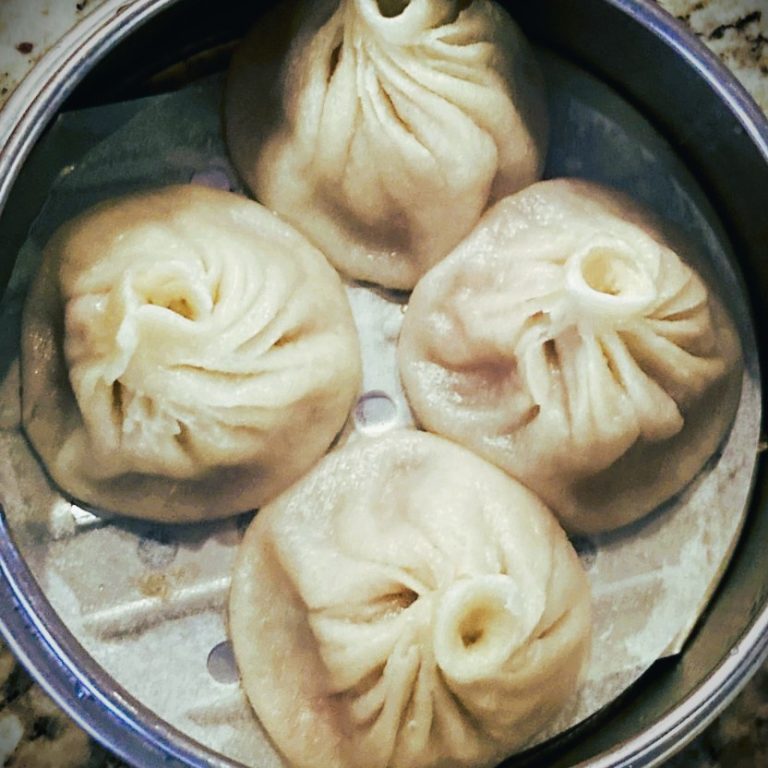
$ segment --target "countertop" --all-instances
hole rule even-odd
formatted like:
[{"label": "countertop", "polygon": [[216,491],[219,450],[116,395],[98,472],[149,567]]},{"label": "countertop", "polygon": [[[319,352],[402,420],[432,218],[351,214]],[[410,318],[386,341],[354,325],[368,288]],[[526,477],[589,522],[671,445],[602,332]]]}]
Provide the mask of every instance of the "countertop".
[{"label": "countertop", "polygon": [[[122,764],[93,742],[61,713],[31,681],[0,640],[0,763],[11,768],[116,768]],[[658,0],[661,6],[682,21],[713,50],[741,81],[764,111],[768,111],[768,0]],[[673,768],[755,768],[768,765],[768,667],[767,663],[730,707],[694,742],[666,763]],[[106,0],[0,0],[0,107],[36,60],[70,27]]]}]

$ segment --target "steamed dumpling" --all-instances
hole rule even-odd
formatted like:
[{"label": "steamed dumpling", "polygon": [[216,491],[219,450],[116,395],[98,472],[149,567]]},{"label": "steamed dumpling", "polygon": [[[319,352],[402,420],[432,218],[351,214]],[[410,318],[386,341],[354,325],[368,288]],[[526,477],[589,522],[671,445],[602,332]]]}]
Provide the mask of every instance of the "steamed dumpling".
[{"label": "steamed dumpling", "polygon": [[412,296],[399,341],[399,364],[407,397],[421,425],[477,451],[531,488],[546,501],[569,530],[591,532],[615,528],[639,518],[685,486],[715,450],[733,416],[741,382],[740,345],[732,323],[700,277],[676,255],[659,232],[633,203],[615,193],[586,182],[558,180],[540,183],[502,201],[487,213],[471,236],[420,282]]},{"label": "steamed dumpling", "polygon": [[[389,287],[410,290],[422,273],[448,253],[473,227],[489,202],[514,192],[539,179],[545,152],[546,119],[539,74],[531,54],[516,25],[500,7],[488,0],[327,0],[313,4],[290,49],[280,78],[267,68],[265,51],[280,34],[278,21],[262,22],[234,58],[226,100],[227,136],[234,163],[258,199],[296,225],[347,275]],[[281,117],[268,126],[270,109]]]},{"label": "steamed dumpling", "polygon": [[359,386],[360,364],[357,336],[344,291],[333,268],[301,235],[256,203],[227,192],[189,185],[136,194],[98,205],[62,227],[50,241],[26,303],[22,339],[22,396],[24,429],[51,476],[70,495],[99,509],[158,520],[185,521],[219,517],[257,507],[294,481],[324,453],[344,423]]},{"label": "steamed dumpling", "polygon": [[230,631],[244,687],[258,717],[289,762],[298,768],[453,768],[492,765],[527,742],[549,724],[576,688],[590,639],[590,600],[587,580],[575,553],[553,516],[531,492],[496,468],[461,447],[424,433],[409,430],[351,443],[326,457],[311,473],[260,512],[247,531],[234,569],[230,603]]}]

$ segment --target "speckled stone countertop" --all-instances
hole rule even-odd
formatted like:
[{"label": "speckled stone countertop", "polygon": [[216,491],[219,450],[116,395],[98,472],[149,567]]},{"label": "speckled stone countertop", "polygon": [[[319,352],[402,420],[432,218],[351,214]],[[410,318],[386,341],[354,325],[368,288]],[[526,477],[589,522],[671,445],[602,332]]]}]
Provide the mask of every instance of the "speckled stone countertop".
[{"label": "speckled stone countertop", "polygon": [[[13,768],[116,768],[124,764],[111,756],[62,715],[31,680],[0,640],[0,764]],[[768,0],[658,0],[661,6],[686,24],[735,74],[763,109],[768,112]],[[667,763],[670,768],[758,768],[768,765],[768,667],[767,663],[729,708],[694,742]],[[71,26],[106,0],[0,0],[0,107],[36,60]]]}]

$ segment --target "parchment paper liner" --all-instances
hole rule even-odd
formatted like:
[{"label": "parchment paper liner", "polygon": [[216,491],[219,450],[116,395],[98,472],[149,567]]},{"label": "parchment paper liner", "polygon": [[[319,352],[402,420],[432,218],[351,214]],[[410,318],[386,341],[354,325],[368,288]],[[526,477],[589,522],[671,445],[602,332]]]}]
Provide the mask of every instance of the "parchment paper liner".
[{"label": "parchment paper liner", "polygon": [[[282,764],[240,691],[227,640],[225,614],[230,565],[249,515],[209,525],[174,527],[99,518],[63,497],[50,483],[19,430],[18,332],[23,296],[47,238],[59,224],[99,200],[149,186],[190,181],[241,190],[227,158],[220,125],[221,78],[216,77],[169,95],[63,115],[45,138],[44,164],[58,176],[22,250],[0,310],[0,496],[19,546],[56,611],[86,649],[129,692],[177,728],[223,754],[261,768]],[[642,117],[601,83],[550,55],[544,55],[553,132],[546,176],[581,176],[616,186],[678,226],[698,246],[696,266],[717,289],[737,322],[745,357],[742,397],[735,423],[719,452],[688,487],[641,523],[615,534],[574,540],[592,584],[595,617],[592,661],[581,690],[543,739],[569,728],[617,697],[658,658],[679,652],[726,567],[747,510],[759,438],[760,388],[756,349],[744,292],[721,228],[702,193],[670,148]],[[395,369],[395,346],[407,298],[352,283],[347,288],[362,339],[365,390],[341,439],[414,424]],[[94,144],[77,163],[60,166],[75,145]]]}]

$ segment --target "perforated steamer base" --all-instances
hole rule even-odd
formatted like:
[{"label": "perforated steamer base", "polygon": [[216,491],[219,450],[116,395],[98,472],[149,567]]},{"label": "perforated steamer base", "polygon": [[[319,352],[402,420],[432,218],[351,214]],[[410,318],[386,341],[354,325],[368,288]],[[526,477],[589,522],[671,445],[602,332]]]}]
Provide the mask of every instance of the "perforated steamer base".
[{"label": "perforated steamer base", "polygon": [[[139,187],[177,180],[236,187],[218,129],[218,78],[174,95],[64,117],[46,140],[52,145],[73,133],[100,142],[79,160],[60,169],[59,177],[21,255],[2,309],[3,359],[7,365],[0,401],[0,493],[18,544],[51,603],[87,651],[130,693],[160,716],[209,747],[248,764],[267,767],[281,763],[252,715],[239,687],[227,641],[225,611],[229,571],[247,515],[223,523],[184,528],[103,520],[63,498],[49,483],[18,429],[18,369],[15,363],[19,314],[25,288],[46,238],[60,222],[95,201]],[[740,410],[733,430],[720,453],[682,494],[641,524],[619,534],[576,541],[593,586],[596,617],[594,662],[580,697],[572,703],[552,731],[559,731],[591,714],[620,693],[657,658],[680,647],[704,605],[735,542],[749,493],[757,444],[760,402],[756,356],[741,286],[716,219],[683,166],[646,122],[609,90],[573,68],[547,56],[553,131],[547,175],[579,175],[613,184],[678,224],[701,245],[701,268],[718,287],[737,318],[747,363]],[[361,334],[365,371],[364,392],[341,439],[413,424],[397,375],[394,349],[407,298],[351,284],[349,294]]]}]

